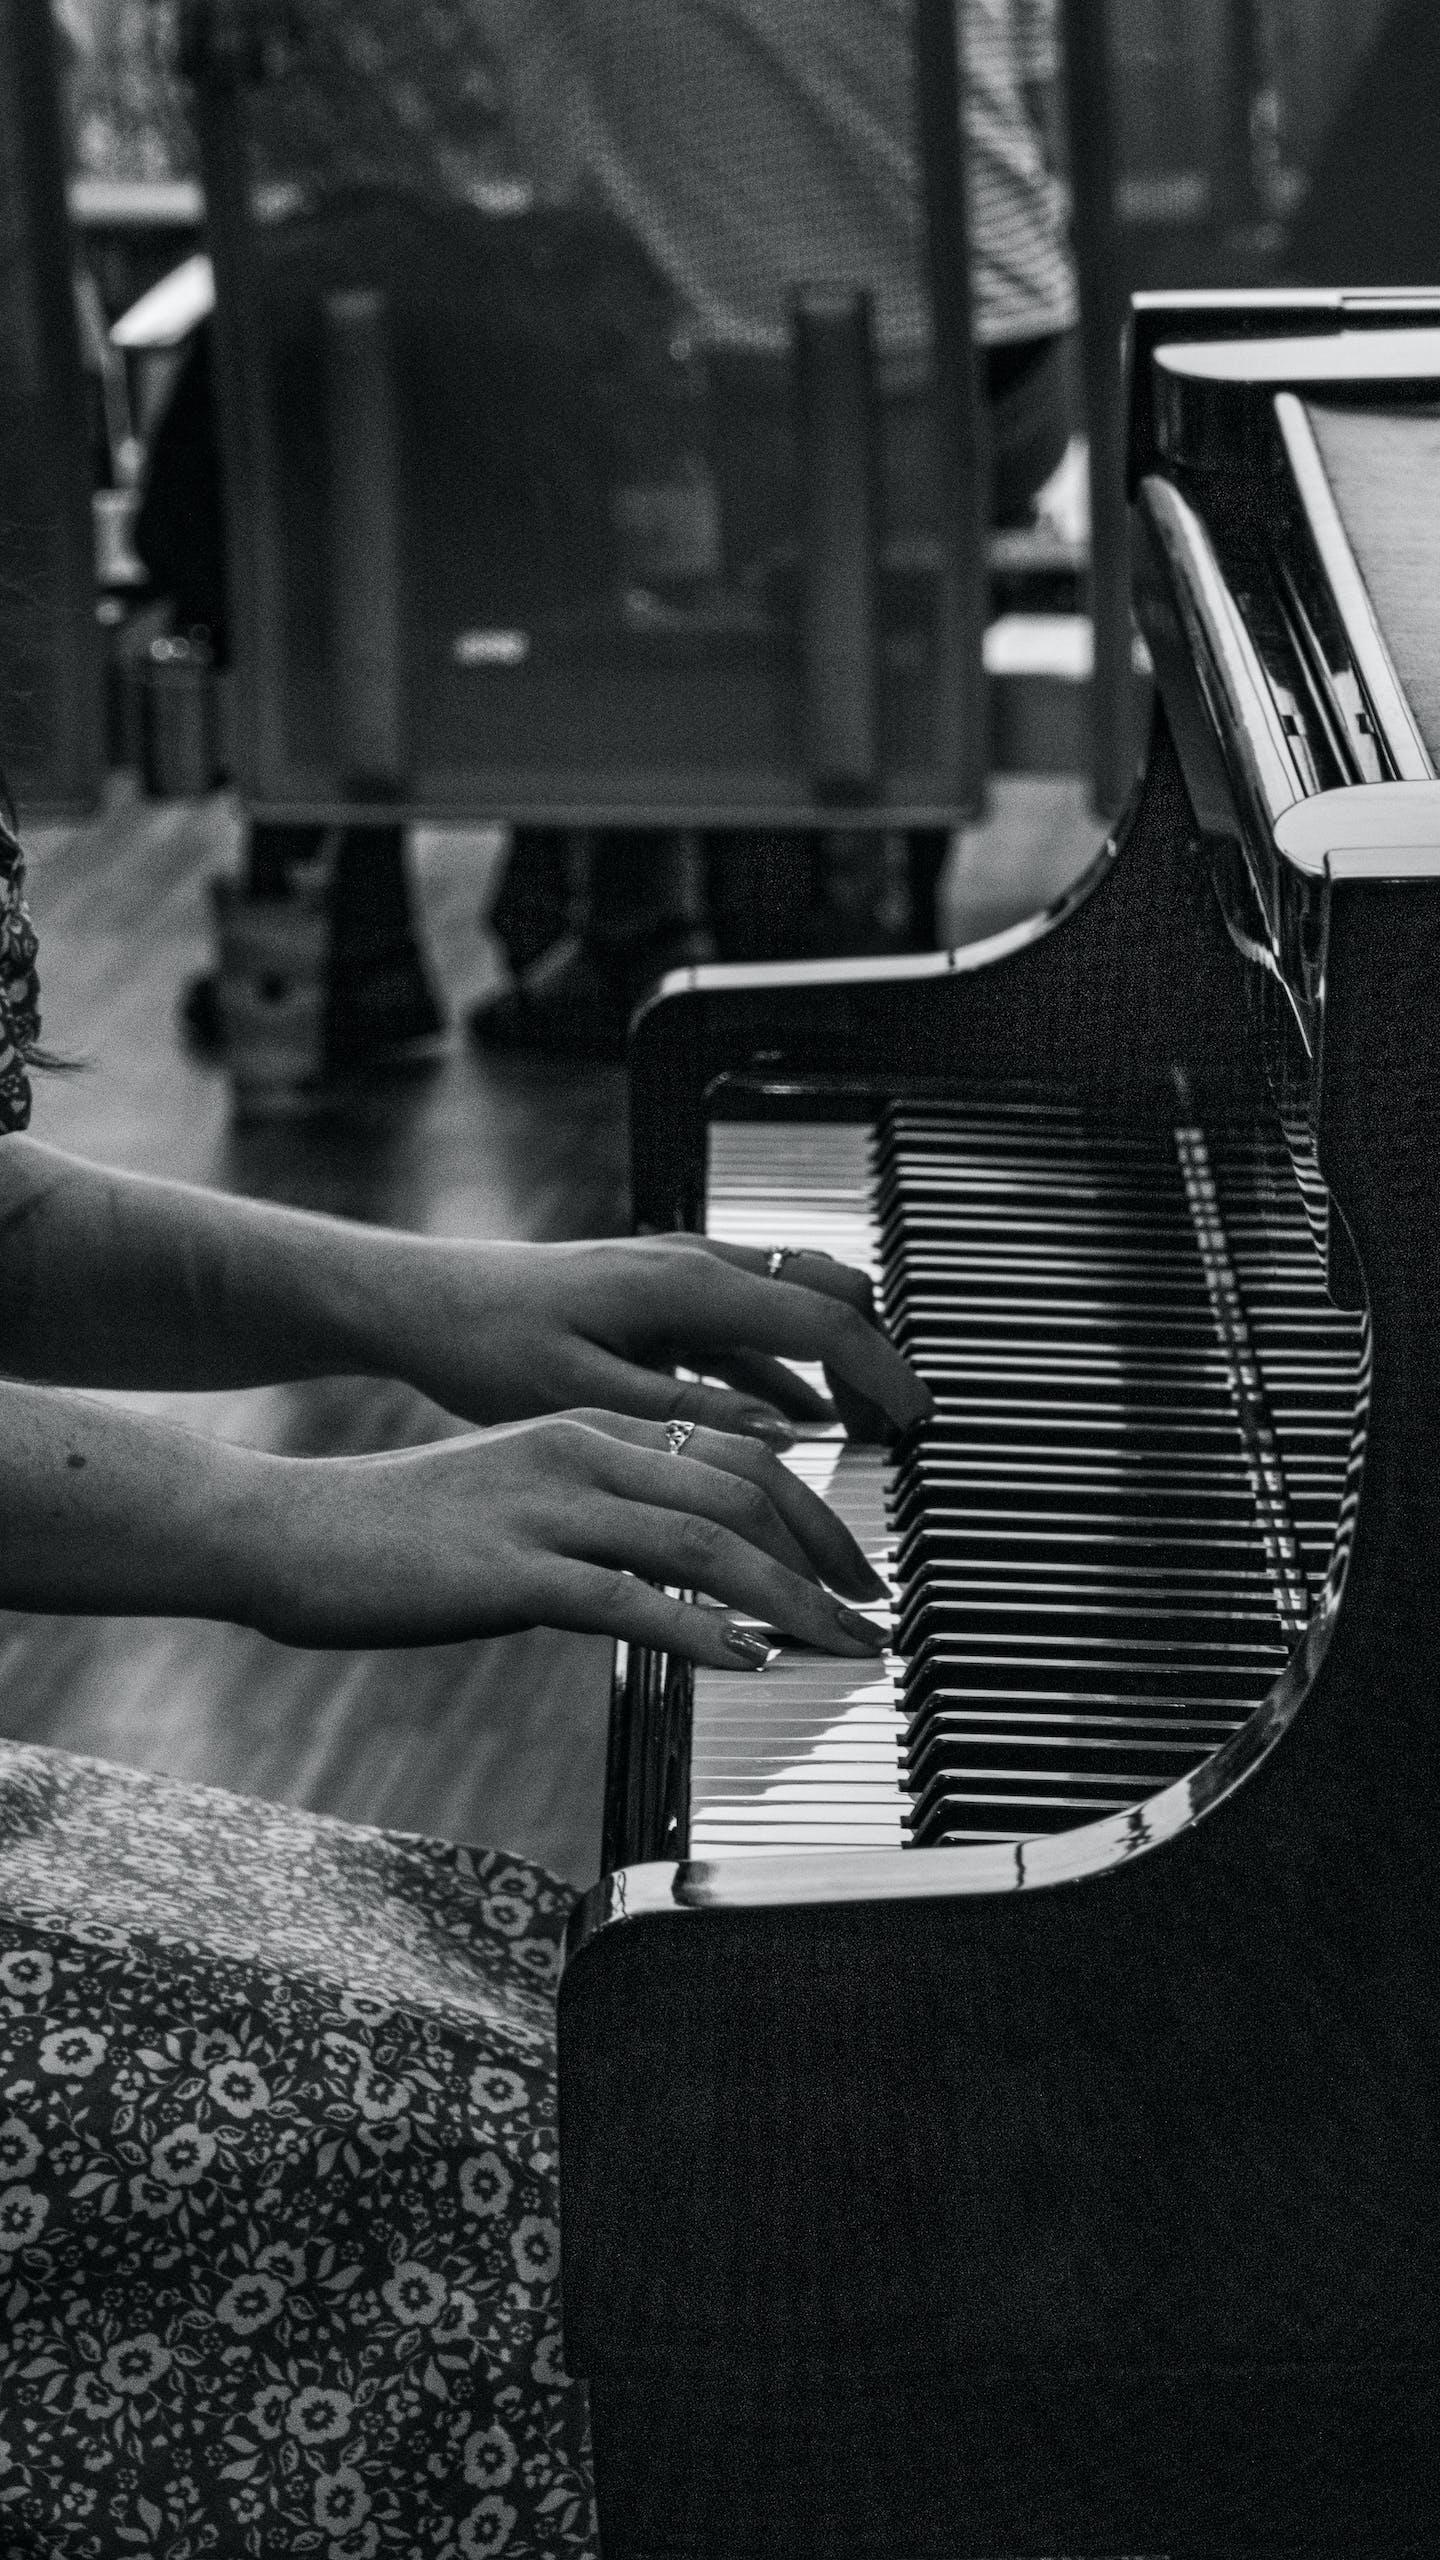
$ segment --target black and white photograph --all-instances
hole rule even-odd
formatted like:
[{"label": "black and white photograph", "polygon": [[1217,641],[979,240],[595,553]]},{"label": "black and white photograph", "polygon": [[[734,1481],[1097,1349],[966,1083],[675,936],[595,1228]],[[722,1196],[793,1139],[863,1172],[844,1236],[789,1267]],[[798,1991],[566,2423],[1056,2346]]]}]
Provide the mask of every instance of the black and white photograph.
[{"label": "black and white photograph", "polygon": [[1438,2560],[1440,2505],[1440,12],[1437,0],[0,0],[0,2560]]}]

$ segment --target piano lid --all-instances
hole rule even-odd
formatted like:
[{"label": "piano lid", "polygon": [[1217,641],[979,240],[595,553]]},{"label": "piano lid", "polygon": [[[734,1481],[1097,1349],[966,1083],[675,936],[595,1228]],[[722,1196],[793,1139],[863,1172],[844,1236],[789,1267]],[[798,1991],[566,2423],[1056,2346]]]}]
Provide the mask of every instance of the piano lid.
[{"label": "piano lid", "polygon": [[[1228,374],[1251,392],[1265,380],[1266,355],[1249,364],[1250,348],[1280,348],[1283,371],[1270,388],[1326,383],[1334,378],[1327,368],[1339,365],[1347,382],[1387,378],[1370,373],[1371,362],[1398,366],[1390,381],[1413,379],[1406,368],[1424,359],[1393,343],[1440,336],[1440,291],[1364,291],[1287,287],[1258,289],[1144,292],[1133,297],[1128,331],[1131,363],[1127,484],[1131,495],[1159,460],[1154,411],[1158,353],[1167,351],[1167,375],[1187,378],[1193,391],[1224,395]],[[1213,345],[1229,351],[1208,371],[1193,361],[1194,351]],[[1370,340],[1390,343],[1391,352],[1371,358],[1366,349]],[[1312,352],[1321,344],[1334,350],[1327,356]]]},{"label": "piano lid", "polygon": [[1154,455],[1164,466],[1209,477],[1267,468],[1271,459],[1270,405],[1278,392],[1349,398],[1369,408],[1380,398],[1440,398],[1440,325],[1385,330],[1340,328],[1331,333],[1163,342],[1153,348],[1150,377],[1150,423]]},{"label": "piano lid", "polygon": [[1440,377],[1440,326],[1420,325],[1404,329],[1340,328],[1329,334],[1308,333],[1159,344],[1153,359],[1158,371],[1220,382],[1279,385],[1429,381]]}]

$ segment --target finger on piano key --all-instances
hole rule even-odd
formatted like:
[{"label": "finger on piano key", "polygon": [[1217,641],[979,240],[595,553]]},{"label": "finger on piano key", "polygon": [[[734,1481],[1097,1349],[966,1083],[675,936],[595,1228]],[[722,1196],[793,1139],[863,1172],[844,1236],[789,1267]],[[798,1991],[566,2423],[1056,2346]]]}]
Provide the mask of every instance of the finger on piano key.
[{"label": "finger on piano key", "polygon": [[833,1391],[849,1389],[902,1429],[924,1418],[931,1409],[930,1393],[909,1363],[872,1321],[850,1302],[787,1279],[741,1270],[715,1253],[707,1256],[713,1278],[708,1286],[687,1272],[691,1303],[682,1309],[675,1333],[681,1354],[702,1370],[717,1348],[757,1350],[793,1360],[822,1362]]},{"label": "finger on piano key", "polygon": [[[601,1429],[612,1444],[664,1460],[662,1473],[629,1471],[618,1461],[610,1479],[615,1490],[674,1504],[688,1479],[671,1471],[695,1467],[713,1471],[758,1493],[827,1585],[862,1604],[885,1599],[889,1586],[872,1553],[888,1541],[882,1508],[856,1523],[825,1498],[843,1444],[836,1443],[828,1463],[804,1457],[802,1448],[785,1461],[745,1435],[697,1426],[680,1457],[671,1453],[663,1424],[632,1416],[588,1413],[581,1417]],[[695,1506],[740,1527],[744,1512],[717,1506],[715,1489],[690,1485]]]},{"label": "finger on piano key", "polygon": [[755,1352],[736,1352],[709,1358],[707,1374],[737,1392],[760,1397],[797,1429],[827,1428],[838,1420],[834,1400],[797,1367]]},{"label": "finger on piano key", "polygon": [[878,1322],[873,1278],[868,1255],[852,1263],[819,1245],[777,1237],[768,1245],[722,1237],[711,1232],[703,1238],[707,1250],[737,1269],[768,1279],[778,1276],[771,1268],[777,1246],[784,1252],[783,1272],[788,1284],[803,1286],[851,1305],[870,1322]]},{"label": "finger on piano key", "polygon": [[[885,1638],[868,1617],[831,1596],[818,1581],[791,1570],[746,1535],[720,1523],[707,1511],[690,1509],[685,1487],[678,1483],[670,1505],[664,1500],[664,1479],[632,1500],[591,1488],[572,1531],[574,1555],[584,1563],[618,1569],[666,1589],[701,1592],[722,1603],[734,1628],[750,1634],[782,1634],[829,1654],[864,1656],[882,1649]],[[671,1467],[657,1458],[655,1468]]]}]

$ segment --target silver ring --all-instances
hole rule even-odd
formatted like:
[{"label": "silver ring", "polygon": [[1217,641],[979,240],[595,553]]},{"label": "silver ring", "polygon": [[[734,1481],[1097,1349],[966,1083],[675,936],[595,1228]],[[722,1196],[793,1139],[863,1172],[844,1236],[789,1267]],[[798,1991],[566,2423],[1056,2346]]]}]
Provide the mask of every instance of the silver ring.
[{"label": "silver ring", "polygon": [[766,1275],[772,1278],[777,1277],[786,1261],[797,1256],[798,1249],[787,1247],[776,1247],[769,1252],[766,1261]]},{"label": "silver ring", "polygon": [[667,1442],[671,1454],[678,1456],[683,1453],[697,1426],[694,1420],[670,1419],[665,1426]]}]

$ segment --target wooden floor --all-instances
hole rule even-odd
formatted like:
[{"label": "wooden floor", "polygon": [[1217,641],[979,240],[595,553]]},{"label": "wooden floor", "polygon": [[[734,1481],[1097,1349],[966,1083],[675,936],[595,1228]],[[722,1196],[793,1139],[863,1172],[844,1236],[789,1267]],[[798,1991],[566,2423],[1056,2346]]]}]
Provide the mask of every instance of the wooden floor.
[{"label": "wooden floor", "polygon": [[[228,803],[147,805],[122,785],[95,825],[30,835],[32,906],[41,935],[47,1042],[88,1062],[86,1072],[37,1082],[35,1133],[93,1159],[443,1235],[569,1237],[622,1230],[627,1210],[621,1071],[481,1062],[459,1037],[435,1070],[365,1080],[317,1116],[236,1130],[223,1073],[186,1055],[175,1033],[176,998],[187,976],[210,959],[207,878],[236,864],[239,831]],[[300,1653],[232,1628],[189,1622],[59,1620],[0,1613],[0,1733],[160,1769],[363,1821],[513,1847],[580,1884],[597,1871],[609,1647],[543,1632],[503,1641],[392,1654]],[[941,906],[948,936],[990,932],[1046,901],[1087,859],[1099,836],[1077,783],[1045,777],[997,781],[989,819],[957,844]],[[249,1395],[126,1399],[253,1444],[297,1450],[398,1445],[455,1427],[420,1397],[371,1382],[338,1381]],[[435,830],[416,837],[413,857],[429,949],[455,1013],[496,975],[497,962],[476,923],[499,857],[495,834]]]},{"label": "wooden floor", "polygon": [[[232,1130],[224,1074],[186,1056],[173,1028],[180,985],[210,957],[206,879],[235,863],[238,831],[227,803],[151,807],[120,790],[97,825],[30,835],[31,903],[41,937],[47,1042],[90,1061],[86,1073],[37,1081],[35,1134],[91,1158],[444,1235],[568,1237],[623,1229],[626,1197],[623,1079],[618,1070],[481,1063],[459,1037],[436,1070],[363,1080],[317,1117]],[[580,1883],[597,1871],[609,1647],[545,1632],[489,1643],[382,1654],[300,1653],[236,1629],[191,1622],[61,1620],[0,1613],[0,1733],[165,1770],[360,1820],[516,1848]],[[368,1381],[337,1381],[252,1395],[126,1399],[258,1445],[296,1449],[387,1446],[453,1428],[419,1396]],[[498,856],[493,834],[422,833],[413,848],[429,948],[456,1012],[497,970],[476,918]]]}]

